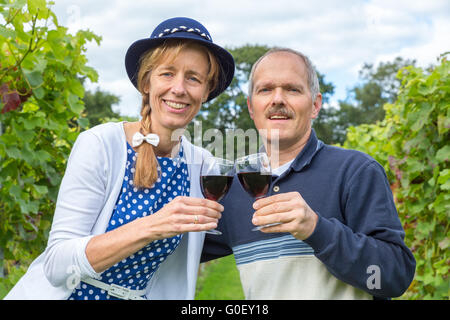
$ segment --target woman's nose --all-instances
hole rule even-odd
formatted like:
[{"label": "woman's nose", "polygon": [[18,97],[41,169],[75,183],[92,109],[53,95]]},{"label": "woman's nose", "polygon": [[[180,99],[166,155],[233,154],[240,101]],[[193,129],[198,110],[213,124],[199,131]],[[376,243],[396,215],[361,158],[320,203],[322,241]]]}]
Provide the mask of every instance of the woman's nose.
[{"label": "woman's nose", "polygon": [[185,83],[184,81],[184,77],[178,76],[180,77],[175,77],[171,88],[172,93],[178,96],[183,95],[186,93]]}]

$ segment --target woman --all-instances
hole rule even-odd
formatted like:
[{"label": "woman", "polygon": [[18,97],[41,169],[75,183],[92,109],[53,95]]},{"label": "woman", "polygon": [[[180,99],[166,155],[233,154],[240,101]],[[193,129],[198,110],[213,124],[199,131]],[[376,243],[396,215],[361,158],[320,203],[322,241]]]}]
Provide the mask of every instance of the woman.
[{"label": "woman", "polygon": [[106,123],[81,133],[73,147],[61,185],[47,248],[31,265],[27,272],[5,298],[14,299],[193,299],[200,255],[204,237],[204,231],[215,228],[223,207],[218,203],[202,198],[199,185],[199,166],[202,158],[209,155],[204,150],[193,146],[181,136],[181,132],[199,111],[201,104],[217,96],[230,84],[234,73],[234,60],[228,52],[213,43],[207,29],[197,21],[187,18],[173,18],[163,22],[155,28],[150,38],[137,41],[130,46],[126,55],[126,67],[129,78],[142,95],[141,121],[136,122]]}]

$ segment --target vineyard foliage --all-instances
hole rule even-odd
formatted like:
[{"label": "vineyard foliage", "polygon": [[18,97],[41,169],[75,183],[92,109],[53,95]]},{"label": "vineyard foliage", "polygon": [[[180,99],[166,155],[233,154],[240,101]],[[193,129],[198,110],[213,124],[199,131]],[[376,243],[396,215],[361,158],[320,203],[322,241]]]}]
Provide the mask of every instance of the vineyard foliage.
[{"label": "vineyard foliage", "polygon": [[[47,241],[59,186],[70,150],[81,129],[86,128],[90,122],[82,115],[84,90],[81,79],[97,80],[97,73],[87,63],[85,54],[87,41],[100,42],[100,38],[90,31],[82,30],[70,35],[67,28],[59,25],[57,18],[51,10],[51,3],[44,0],[0,0],[0,265],[0,299],[12,287],[33,259],[44,250]],[[401,84],[395,103],[384,105],[386,114],[384,119],[376,124],[363,125],[349,129],[344,147],[361,150],[371,155],[385,167],[393,190],[400,218],[405,228],[407,245],[412,249],[417,261],[416,276],[404,297],[412,299],[449,299],[449,268],[450,170],[449,166],[450,148],[450,63],[444,54],[434,68],[425,70],[411,66],[400,70],[398,74]]]},{"label": "vineyard foliage", "polygon": [[46,244],[54,210],[58,189],[70,150],[80,130],[88,122],[82,117],[84,89],[80,79],[87,78],[93,81],[97,81],[97,72],[87,65],[85,53],[87,41],[100,41],[99,37],[89,31],[79,31],[74,35],[70,34],[67,28],[59,25],[57,18],[51,10],[51,3],[44,0],[0,0],[0,95],[1,99],[0,106],[0,298],[6,292],[23,272],[31,260],[41,253]]},{"label": "vineyard foliage", "polygon": [[371,155],[385,167],[395,196],[398,211],[406,232],[405,242],[412,250],[417,261],[416,274],[413,282],[404,297],[414,299],[449,299],[450,281],[448,275],[450,267],[449,245],[450,195],[450,170],[449,166],[450,154],[450,64],[447,54],[442,54],[436,66],[426,70],[412,66],[401,69],[398,74],[401,84],[395,103],[384,105],[386,113],[384,120],[375,124],[358,126],[349,129],[344,147],[358,149]]}]

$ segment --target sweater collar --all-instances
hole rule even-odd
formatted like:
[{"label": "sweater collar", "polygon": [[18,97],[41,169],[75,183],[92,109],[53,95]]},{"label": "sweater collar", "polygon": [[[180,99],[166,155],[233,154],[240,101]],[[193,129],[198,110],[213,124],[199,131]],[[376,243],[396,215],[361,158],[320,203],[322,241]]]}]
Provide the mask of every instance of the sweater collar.
[{"label": "sweater collar", "polygon": [[301,171],[305,166],[309,165],[316,153],[323,147],[324,143],[320,140],[317,137],[314,129],[311,129],[310,136],[306,145],[296,157],[291,166],[294,171]]},{"label": "sweater collar", "polygon": [[[295,171],[301,171],[305,166],[309,165],[315,155],[325,144],[320,140],[317,137],[314,129],[311,129],[310,136],[306,144],[296,157],[292,163],[290,167]],[[266,152],[264,146],[261,146],[259,152]]]}]

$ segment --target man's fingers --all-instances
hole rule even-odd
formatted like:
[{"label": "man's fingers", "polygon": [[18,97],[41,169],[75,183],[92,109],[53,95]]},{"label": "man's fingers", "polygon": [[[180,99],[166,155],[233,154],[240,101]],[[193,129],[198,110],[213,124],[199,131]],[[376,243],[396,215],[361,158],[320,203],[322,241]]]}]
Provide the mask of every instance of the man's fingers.
[{"label": "man's fingers", "polygon": [[254,216],[263,216],[272,214],[277,213],[287,212],[293,210],[293,206],[292,202],[288,201],[275,201],[277,202],[272,202],[266,205],[255,211]]},{"label": "man's fingers", "polygon": [[254,215],[252,219],[252,223],[257,226],[265,225],[269,224],[278,223],[286,223],[292,220],[286,212],[281,212],[283,213],[275,213],[267,215],[261,216]]},{"label": "man's fingers", "polygon": [[275,195],[267,197],[262,198],[257,200],[253,203],[253,207],[256,211],[257,210],[261,208],[274,203],[288,201],[297,196],[299,196],[299,192],[289,192],[287,193],[282,193]]}]

